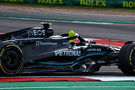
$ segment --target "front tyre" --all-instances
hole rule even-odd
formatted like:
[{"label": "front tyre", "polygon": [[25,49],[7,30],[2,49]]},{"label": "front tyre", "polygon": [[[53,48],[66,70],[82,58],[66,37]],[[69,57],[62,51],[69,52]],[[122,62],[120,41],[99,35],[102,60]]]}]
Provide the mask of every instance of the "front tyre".
[{"label": "front tyre", "polygon": [[13,75],[17,75],[15,74],[19,73],[23,66],[23,58],[21,50],[17,45],[10,43],[0,43],[0,74],[5,75],[10,75],[8,76]]},{"label": "front tyre", "polygon": [[119,67],[122,71],[124,74],[129,75],[135,75],[135,44],[131,44],[133,43],[129,44],[128,44],[122,47],[119,53],[119,58],[118,56],[119,63]]}]

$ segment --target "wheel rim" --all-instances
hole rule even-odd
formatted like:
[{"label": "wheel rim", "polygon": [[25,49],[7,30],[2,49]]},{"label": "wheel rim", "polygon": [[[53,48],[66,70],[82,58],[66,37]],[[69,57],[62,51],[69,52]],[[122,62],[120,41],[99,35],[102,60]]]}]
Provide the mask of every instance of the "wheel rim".
[{"label": "wheel rim", "polygon": [[129,61],[130,59],[130,65],[132,65],[133,72],[135,72],[135,47],[133,47],[130,52]]},{"label": "wheel rim", "polygon": [[130,55],[129,59],[130,57],[130,63],[131,65],[135,65],[135,48],[134,46],[131,50]]},{"label": "wheel rim", "polygon": [[22,66],[22,56],[19,50],[18,49],[13,47],[14,48],[10,47],[12,48],[7,48],[4,52],[1,60],[3,60],[1,62],[3,70],[3,72],[5,72],[7,74],[14,74],[20,71],[20,70]]},{"label": "wheel rim", "polygon": [[4,61],[3,65],[4,64],[5,67],[6,65],[7,69],[12,70],[14,70],[18,64],[20,62],[17,61],[19,58],[16,52],[12,50],[13,51],[8,51],[6,52],[4,58],[3,56]]}]

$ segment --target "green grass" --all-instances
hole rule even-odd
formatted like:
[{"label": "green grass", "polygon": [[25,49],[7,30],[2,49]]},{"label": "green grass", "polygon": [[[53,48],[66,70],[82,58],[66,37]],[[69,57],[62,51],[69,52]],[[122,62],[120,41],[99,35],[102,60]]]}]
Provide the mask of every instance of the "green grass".
[{"label": "green grass", "polygon": [[72,82],[60,81],[58,82],[16,82],[4,83],[0,83],[0,90],[61,90],[59,89],[66,90],[135,90],[135,82],[126,81],[124,82]]}]

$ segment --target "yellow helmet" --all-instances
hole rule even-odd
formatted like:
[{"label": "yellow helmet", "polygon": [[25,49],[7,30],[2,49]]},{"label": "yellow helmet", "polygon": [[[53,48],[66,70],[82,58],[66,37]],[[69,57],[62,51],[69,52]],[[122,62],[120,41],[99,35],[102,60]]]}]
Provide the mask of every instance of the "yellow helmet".
[{"label": "yellow helmet", "polygon": [[69,34],[69,37],[71,37],[75,35],[75,31],[74,30],[70,30],[68,34]]}]

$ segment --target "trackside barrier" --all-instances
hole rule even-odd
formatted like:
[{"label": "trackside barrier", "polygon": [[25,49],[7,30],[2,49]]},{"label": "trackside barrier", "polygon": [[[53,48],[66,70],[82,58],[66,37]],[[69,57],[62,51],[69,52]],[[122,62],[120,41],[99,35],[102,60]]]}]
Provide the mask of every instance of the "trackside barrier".
[{"label": "trackside barrier", "polygon": [[10,3],[25,4],[38,5],[53,6],[69,6],[73,7],[71,6],[87,7],[96,7],[111,8],[135,8],[135,0],[0,0],[0,3]]}]

